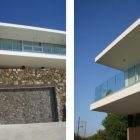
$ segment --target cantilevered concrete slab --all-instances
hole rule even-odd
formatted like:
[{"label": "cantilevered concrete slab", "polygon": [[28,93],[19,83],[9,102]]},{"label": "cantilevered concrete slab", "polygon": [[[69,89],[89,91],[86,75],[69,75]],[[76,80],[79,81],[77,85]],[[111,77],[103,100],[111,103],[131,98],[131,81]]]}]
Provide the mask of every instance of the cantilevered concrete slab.
[{"label": "cantilevered concrete slab", "polygon": [[23,66],[28,67],[49,67],[64,68],[65,70],[66,62],[66,56],[60,55],[47,54],[37,53],[24,52],[20,53],[21,52],[4,51],[1,50],[0,53],[0,67],[19,67]]},{"label": "cantilevered concrete slab", "polygon": [[111,67],[116,69],[123,70],[124,70],[130,67],[135,64],[139,63],[140,57],[140,18],[135,22],[126,30],[117,38],[106,48],[95,58],[95,62]]},{"label": "cantilevered concrete slab", "polygon": [[66,123],[62,122],[57,122],[55,123],[44,123],[28,124],[24,124],[0,125],[0,140],[66,140]]},{"label": "cantilevered concrete slab", "polygon": [[109,95],[92,104],[91,103],[90,110],[103,112],[114,113],[120,114],[122,115],[126,115],[140,113],[140,83],[138,83],[134,85],[127,88],[121,90],[111,95]]},{"label": "cantilevered concrete slab", "polygon": [[56,30],[43,28],[36,27],[23,25],[12,24],[6,23],[1,23],[0,21],[0,38],[10,39],[19,40],[23,40],[37,42],[49,43],[56,44],[65,45],[66,43],[66,33],[63,31]]}]

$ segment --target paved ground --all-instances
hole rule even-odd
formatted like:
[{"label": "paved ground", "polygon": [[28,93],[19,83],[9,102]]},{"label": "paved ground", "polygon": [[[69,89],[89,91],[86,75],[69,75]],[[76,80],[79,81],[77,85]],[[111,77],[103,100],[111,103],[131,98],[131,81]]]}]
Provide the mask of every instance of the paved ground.
[{"label": "paved ground", "polygon": [[62,122],[59,122],[55,123],[45,123],[27,124],[22,124],[4,125],[0,125],[0,140],[66,140],[66,123]]}]

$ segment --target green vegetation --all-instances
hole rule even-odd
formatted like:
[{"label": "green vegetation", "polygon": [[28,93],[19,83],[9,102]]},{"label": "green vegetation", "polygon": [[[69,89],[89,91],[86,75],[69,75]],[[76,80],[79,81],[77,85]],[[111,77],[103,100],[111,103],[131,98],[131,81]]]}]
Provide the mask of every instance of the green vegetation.
[{"label": "green vegetation", "polygon": [[110,113],[108,113],[108,114],[104,120],[103,120],[102,124],[105,128],[104,130],[100,130],[95,134],[94,135],[89,137],[85,139],[83,139],[79,136],[75,136],[75,138],[73,139],[78,140],[127,140],[127,128],[128,126],[127,117],[125,117],[123,116]]},{"label": "green vegetation", "polygon": [[127,117],[125,117],[123,116],[110,113],[109,113],[105,119],[104,119],[103,123],[102,123],[105,128],[106,132],[108,133],[109,139],[110,140],[127,140],[127,128],[128,126]]}]

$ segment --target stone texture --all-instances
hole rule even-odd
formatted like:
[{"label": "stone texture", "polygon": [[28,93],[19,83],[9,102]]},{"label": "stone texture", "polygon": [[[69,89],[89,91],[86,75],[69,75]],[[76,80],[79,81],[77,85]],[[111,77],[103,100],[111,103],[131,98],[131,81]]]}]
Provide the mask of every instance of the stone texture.
[{"label": "stone texture", "polygon": [[57,108],[55,93],[53,88],[29,88],[25,87],[27,88],[16,88],[0,89],[0,124],[17,124],[34,123],[47,122],[51,122],[58,121]]},{"label": "stone texture", "polygon": [[[48,68],[43,69],[27,68],[23,69],[17,68],[13,69],[0,69],[0,87],[14,87],[25,86],[23,87],[33,86],[54,87],[55,89],[56,97],[57,101],[58,119],[60,121],[66,120],[65,119],[65,109],[66,91],[66,73],[64,69]],[[1,100],[5,100],[5,99],[4,95]],[[22,96],[24,95],[19,95]]]}]

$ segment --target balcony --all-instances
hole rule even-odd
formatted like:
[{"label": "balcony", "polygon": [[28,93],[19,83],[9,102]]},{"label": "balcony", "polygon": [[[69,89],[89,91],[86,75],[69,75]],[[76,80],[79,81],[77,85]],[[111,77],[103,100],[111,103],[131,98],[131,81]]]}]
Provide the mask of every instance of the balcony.
[{"label": "balcony", "polygon": [[94,101],[95,102],[90,105],[90,110],[105,112],[115,113],[123,115],[135,114],[140,113],[140,107],[139,109],[140,103],[140,63],[140,54],[139,56],[140,48],[139,46],[140,42],[140,37],[139,39],[140,31],[140,19],[139,19],[135,22],[119,36],[110,44],[95,58],[95,62],[119,70],[123,71],[122,72],[116,75],[102,84],[98,86],[95,90],[95,96]]},{"label": "balcony", "polygon": [[48,54],[61,55],[65,56],[66,54],[66,49],[64,45],[51,44],[47,43],[34,42],[28,41],[13,40],[7,39],[2,39],[1,37],[0,42],[0,50],[11,51],[24,52],[39,53]]},{"label": "balcony", "polygon": [[97,101],[112,94],[116,93],[121,90],[129,87],[136,84],[136,83],[140,82],[140,64],[138,64],[126,70],[125,71],[118,74],[113,77],[97,87],[96,86],[95,93],[95,101]]},{"label": "balcony", "polygon": [[0,38],[0,67],[19,67],[23,66],[32,67],[52,67],[65,68],[66,62],[66,49],[65,45],[56,44],[48,43],[37,42],[20,40],[6,39]]}]

